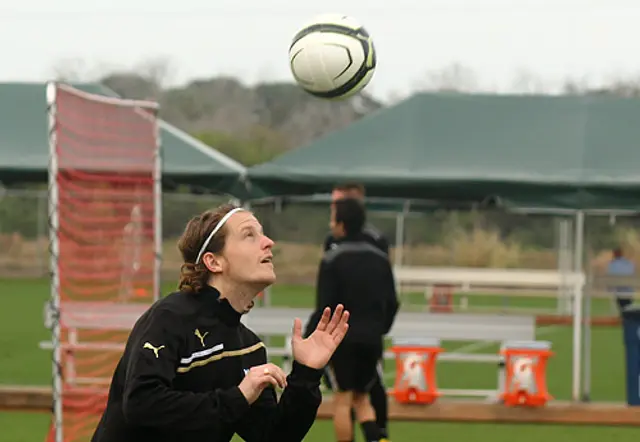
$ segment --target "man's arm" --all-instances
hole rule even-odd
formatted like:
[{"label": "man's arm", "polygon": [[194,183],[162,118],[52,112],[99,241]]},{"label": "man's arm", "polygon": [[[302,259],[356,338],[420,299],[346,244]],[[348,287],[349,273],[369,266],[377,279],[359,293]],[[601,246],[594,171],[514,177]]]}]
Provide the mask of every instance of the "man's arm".
[{"label": "man's arm", "polygon": [[387,264],[386,271],[385,285],[383,289],[386,296],[385,298],[387,315],[385,323],[385,334],[389,333],[390,330],[393,325],[395,318],[400,306],[397,295],[395,280],[390,262]]},{"label": "man's arm", "polygon": [[248,402],[237,387],[205,393],[199,393],[175,390],[172,386],[179,363],[179,349],[183,340],[180,318],[168,310],[154,309],[131,337],[123,397],[123,411],[126,421],[140,426],[186,430],[194,430],[215,427],[221,422],[229,423],[237,421],[249,408]]},{"label": "man's arm", "polygon": [[316,308],[322,315],[322,313],[326,307],[330,307],[333,311],[338,303],[338,286],[332,256],[326,257],[321,262],[318,274],[316,288]]},{"label": "man's arm", "polygon": [[[327,306],[334,310],[337,304],[338,296],[336,278],[332,264],[332,260],[325,255],[319,266],[316,285],[316,302],[315,309],[306,326],[304,336],[309,336],[315,330],[324,310]],[[334,253],[329,251],[329,254]]]},{"label": "man's arm", "polygon": [[383,236],[381,235],[378,240],[378,246],[388,257],[389,255],[389,250],[390,248],[388,240]]},{"label": "man's arm", "polygon": [[313,424],[322,399],[319,387],[322,371],[313,369],[294,362],[292,372],[287,379],[287,386],[284,390],[278,403],[273,387],[265,389],[258,400],[252,405],[250,410],[236,426],[236,432],[247,442],[302,442]]},{"label": "man's arm", "polygon": [[[316,293],[316,308],[309,319],[305,328],[303,335],[306,338],[314,331],[317,324],[321,315],[321,310],[319,314],[317,309],[319,292],[317,288]],[[323,245],[323,258],[326,253],[331,250],[331,246],[334,241],[333,235],[326,235]],[[320,273],[322,269],[322,260],[318,274],[318,281],[319,283]]]}]

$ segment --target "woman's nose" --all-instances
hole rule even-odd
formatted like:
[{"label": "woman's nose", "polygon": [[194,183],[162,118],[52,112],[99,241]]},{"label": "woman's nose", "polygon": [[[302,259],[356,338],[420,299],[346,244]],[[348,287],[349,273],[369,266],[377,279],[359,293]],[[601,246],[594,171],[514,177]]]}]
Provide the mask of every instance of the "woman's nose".
[{"label": "woman's nose", "polygon": [[267,236],[265,235],[263,235],[263,245],[262,243],[263,248],[271,248],[275,244],[273,240]]}]

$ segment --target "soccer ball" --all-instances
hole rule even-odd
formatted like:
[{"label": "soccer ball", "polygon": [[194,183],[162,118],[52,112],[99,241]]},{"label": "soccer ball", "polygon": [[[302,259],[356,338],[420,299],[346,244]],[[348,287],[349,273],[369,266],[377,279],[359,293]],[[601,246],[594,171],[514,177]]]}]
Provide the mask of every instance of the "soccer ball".
[{"label": "soccer ball", "polygon": [[290,69],[298,85],[309,93],[317,97],[327,99],[342,99],[350,97],[358,93],[370,82],[376,67],[376,54],[372,40],[367,31],[351,17],[340,15],[321,15],[303,27],[294,37],[289,50]]}]

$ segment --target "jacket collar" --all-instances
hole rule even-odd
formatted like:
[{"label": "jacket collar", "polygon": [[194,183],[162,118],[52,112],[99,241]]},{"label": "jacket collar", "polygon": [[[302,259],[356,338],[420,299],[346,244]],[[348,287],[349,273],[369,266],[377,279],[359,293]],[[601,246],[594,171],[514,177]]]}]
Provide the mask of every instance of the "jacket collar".
[{"label": "jacket collar", "polygon": [[227,325],[233,326],[239,324],[242,314],[233,309],[226,298],[220,298],[220,292],[216,289],[208,285],[195,295],[200,302],[209,310],[213,312],[214,316],[218,318]]}]

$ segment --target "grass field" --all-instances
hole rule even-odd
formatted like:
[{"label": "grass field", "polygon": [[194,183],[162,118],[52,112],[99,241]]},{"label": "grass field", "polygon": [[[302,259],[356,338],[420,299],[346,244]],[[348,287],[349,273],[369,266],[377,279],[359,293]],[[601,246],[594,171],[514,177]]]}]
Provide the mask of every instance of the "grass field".
[{"label": "grass field", "polygon": [[[48,332],[43,326],[43,305],[48,296],[48,280],[4,280],[0,300],[0,384],[50,385],[50,354],[37,348],[38,342],[48,338]],[[630,441],[637,436],[637,429],[544,426],[533,426],[415,423],[394,423],[391,429],[394,441],[416,441],[433,437],[455,440],[472,437],[480,431],[495,442],[511,439],[515,431],[527,442],[541,439],[575,441]],[[624,401],[624,362],[621,330],[614,328],[594,328],[592,338],[592,399],[598,401]],[[558,399],[570,399],[571,383],[571,328],[559,326],[550,326],[538,328],[538,338],[551,341],[556,354],[549,363],[548,381],[551,394]],[[496,368],[490,364],[465,364],[441,362],[438,367],[438,381],[441,388],[496,388]],[[16,413],[0,413],[0,442],[43,441],[48,423],[48,416]],[[304,307],[312,304],[313,294],[312,288],[301,286],[276,286],[273,291],[273,304]],[[498,346],[475,342],[449,342],[444,345],[449,350],[472,352],[496,352]],[[555,300],[535,298],[509,298],[509,307],[553,308]],[[333,439],[331,426],[325,422],[318,422],[306,440],[312,442],[329,441]],[[503,305],[505,299],[495,296],[469,296],[469,305]],[[593,304],[594,313],[609,313],[608,302],[599,300]],[[387,370],[387,381],[393,381],[393,372]],[[167,285],[164,292],[169,292],[173,286]],[[420,302],[417,294],[414,302]],[[387,363],[389,370],[393,364]]]}]

